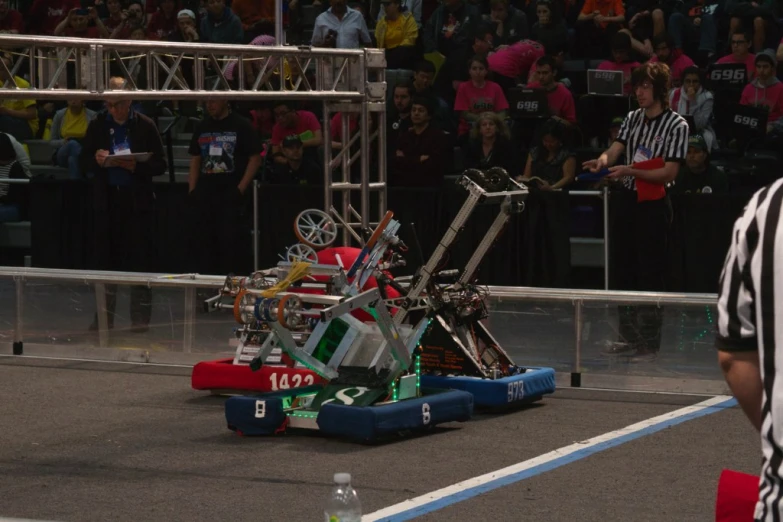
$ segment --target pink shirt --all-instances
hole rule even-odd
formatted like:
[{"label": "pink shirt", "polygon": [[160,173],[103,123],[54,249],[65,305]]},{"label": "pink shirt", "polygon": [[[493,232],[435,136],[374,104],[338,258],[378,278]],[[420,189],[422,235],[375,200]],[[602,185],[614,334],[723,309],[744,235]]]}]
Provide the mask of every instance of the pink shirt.
[{"label": "pink shirt", "polygon": [[769,109],[768,123],[770,124],[775,122],[783,116],[783,83],[779,82],[765,88],[760,88],[751,84],[746,85],[742,93],[740,104],[752,106],[765,107]]},{"label": "pink shirt", "polygon": [[[682,76],[683,72],[686,68],[696,65],[689,57],[684,54],[680,54],[673,62],[666,64],[670,66],[672,82],[674,86],[680,86],[682,82]],[[657,56],[653,56],[649,61],[654,63],[659,61]]]},{"label": "pink shirt", "polygon": [[630,96],[632,93],[631,76],[632,70],[640,66],[640,62],[627,62],[619,63],[608,60],[600,63],[597,69],[599,70],[622,71],[624,80],[624,87],[623,91],[625,96]]},{"label": "pink shirt", "polygon": [[[552,114],[560,117],[570,122],[576,123],[576,116],[575,105],[572,94],[566,86],[557,81],[555,89],[547,92],[548,104]],[[527,85],[528,88],[534,89],[543,87],[537,82],[534,82]]]},{"label": "pink shirt", "polygon": [[[490,81],[486,81],[484,86],[480,88],[475,87],[471,81],[462,82],[457,91],[454,107],[455,111],[467,111],[476,114],[484,112],[502,112],[510,107],[500,86],[494,82]],[[461,117],[457,134],[462,135],[470,130],[470,124]]]},{"label": "pink shirt", "polygon": [[529,70],[538,59],[544,56],[544,48],[540,43],[529,40],[523,40],[514,44],[507,48],[492,54],[488,57],[489,70],[500,75],[511,78],[524,78]]},{"label": "pink shirt", "polygon": [[321,130],[321,125],[314,113],[307,111],[297,110],[298,122],[296,128],[284,128],[279,123],[275,123],[272,133],[271,143],[276,146],[280,146],[284,138],[291,135],[300,135],[308,131],[314,133]]},{"label": "pink shirt", "polygon": [[732,53],[719,59],[716,63],[719,64],[726,64],[743,63],[746,65],[747,73],[747,80],[748,82],[752,81],[755,77],[755,55],[750,53],[749,53],[744,61],[736,59]]}]

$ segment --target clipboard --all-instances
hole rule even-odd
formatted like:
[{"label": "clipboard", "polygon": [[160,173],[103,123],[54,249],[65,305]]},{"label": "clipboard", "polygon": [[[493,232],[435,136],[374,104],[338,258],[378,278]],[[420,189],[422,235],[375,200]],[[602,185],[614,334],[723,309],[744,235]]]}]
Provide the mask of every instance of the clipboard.
[{"label": "clipboard", "polygon": [[147,152],[143,153],[136,153],[116,155],[111,155],[107,156],[102,167],[106,168],[118,166],[120,160],[135,159],[137,162],[142,163],[149,161],[152,156],[152,152]]},{"label": "clipboard", "polygon": [[[664,185],[648,182],[637,178],[636,181],[637,202],[648,201],[663,199],[666,195],[666,190]],[[652,159],[635,163],[629,166],[632,168],[642,170],[653,170],[665,167],[665,162],[663,158],[654,158]],[[587,171],[576,177],[576,181],[598,181],[610,173],[608,168],[596,173]]]}]

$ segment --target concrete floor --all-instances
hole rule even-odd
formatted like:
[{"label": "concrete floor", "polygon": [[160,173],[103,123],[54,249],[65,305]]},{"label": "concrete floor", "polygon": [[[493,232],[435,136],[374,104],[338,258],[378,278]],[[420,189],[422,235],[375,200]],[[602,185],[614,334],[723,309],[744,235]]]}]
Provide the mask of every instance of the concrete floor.
[{"label": "concrete floor", "polygon": [[[190,390],[190,368],[10,357],[0,357],[0,516],[66,521],[298,521],[322,520],[322,509],[335,472],[349,471],[367,513],[548,452],[706,399],[698,396],[563,389],[524,410],[502,414],[477,414],[471,422],[446,425],[429,434],[379,445],[363,445],[311,435],[289,434],[271,438],[243,438],[226,429],[222,398]],[[514,520],[558,521],[653,520],[702,521],[714,518],[715,491],[720,471],[725,467],[754,474],[759,466],[758,438],[738,408],[731,408],[666,429],[536,476],[428,514],[422,520]]]}]

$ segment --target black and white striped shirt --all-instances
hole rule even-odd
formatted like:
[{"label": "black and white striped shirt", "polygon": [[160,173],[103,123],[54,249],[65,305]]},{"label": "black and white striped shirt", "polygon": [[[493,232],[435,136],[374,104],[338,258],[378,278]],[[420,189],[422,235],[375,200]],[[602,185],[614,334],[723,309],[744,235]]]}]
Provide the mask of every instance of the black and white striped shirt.
[{"label": "black and white striped shirt", "polygon": [[[651,120],[646,117],[644,109],[638,109],[629,113],[623,122],[616,141],[625,145],[625,156],[627,165],[655,158],[663,158],[667,162],[683,162],[686,158],[688,147],[689,129],[687,121],[681,116],[670,109],[666,109],[659,115]],[[622,179],[623,186],[630,190],[636,190],[635,177],[628,176]]]},{"label": "black and white striped shirt", "polygon": [[777,371],[783,372],[783,180],[779,180],[754,194],[741,217],[735,223],[730,248],[726,258],[720,280],[716,345],[721,351],[758,351],[763,385],[761,437],[762,441],[762,476],[759,501],[756,508],[756,521],[780,521],[783,517],[783,382]]}]

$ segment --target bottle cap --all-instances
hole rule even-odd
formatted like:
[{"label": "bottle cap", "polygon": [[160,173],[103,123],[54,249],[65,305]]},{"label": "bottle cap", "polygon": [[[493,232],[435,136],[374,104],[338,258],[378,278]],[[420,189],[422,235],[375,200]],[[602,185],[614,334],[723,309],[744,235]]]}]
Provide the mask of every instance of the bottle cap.
[{"label": "bottle cap", "polygon": [[351,475],[348,473],[336,473],[334,476],[334,482],[338,484],[350,484],[351,480]]}]

